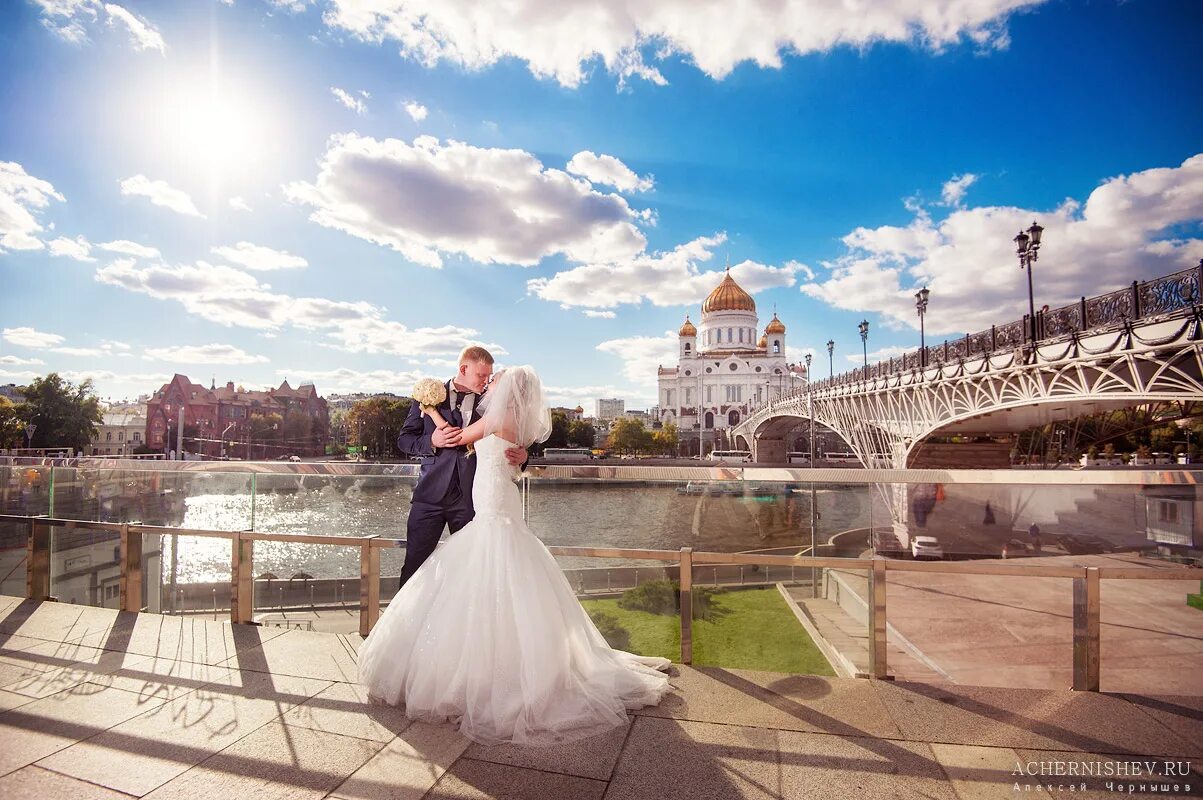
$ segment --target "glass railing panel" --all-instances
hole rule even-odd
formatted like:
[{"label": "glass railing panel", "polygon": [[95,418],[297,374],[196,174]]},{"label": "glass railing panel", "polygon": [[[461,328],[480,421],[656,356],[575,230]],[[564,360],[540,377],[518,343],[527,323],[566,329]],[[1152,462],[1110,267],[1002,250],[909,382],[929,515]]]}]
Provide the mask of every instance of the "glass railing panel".
[{"label": "glass railing panel", "polygon": [[1203,696],[1203,671],[1200,667],[1203,638],[1203,580],[1130,580],[1102,579],[1100,589],[1100,689],[1105,692],[1165,695]]},{"label": "glass railing panel", "polygon": [[14,521],[0,520],[0,594],[12,597],[26,597],[27,581],[27,544],[29,532],[29,523],[22,521]]},{"label": "glass railing panel", "polygon": [[348,633],[359,630],[360,587],[359,574],[360,550],[355,547],[256,541],[253,618],[260,625],[324,632]]},{"label": "glass railing panel", "polygon": [[19,515],[44,515],[49,513],[52,490],[51,482],[52,471],[49,466],[0,466],[0,513]]},{"label": "glass railing panel", "polygon": [[612,559],[604,559],[558,556],[557,560],[569,584],[603,637],[613,647],[640,655],[663,657],[677,662],[681,660],[678,567],[660,562],[643,561],[620,563]]},{"label": "glass railing panel", "polygon": [[54,515],[59,518],[109,522],[138,522],[142,524],[217,530],[240,530],[250,527],[252,482],[250,474],[242,472],[81,467],[55,467],[54,472]]}]

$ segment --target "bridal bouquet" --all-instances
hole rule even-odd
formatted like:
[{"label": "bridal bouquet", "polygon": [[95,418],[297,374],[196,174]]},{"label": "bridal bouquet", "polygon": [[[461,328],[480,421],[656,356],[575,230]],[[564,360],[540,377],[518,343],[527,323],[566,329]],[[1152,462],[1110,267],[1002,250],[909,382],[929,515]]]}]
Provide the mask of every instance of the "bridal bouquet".
[{"label": "bridal bouquet", "polygon": [[[430,417],[438,429],[444,429],[448,424],[436,407],[447,400],[446,386],[440,381],[430,378],[423,378],[416,383],[412,393],[413,400],[418,403],[422,411]],[[470,443],[467,448],[469,454],[473,454],[474,448]]]}]

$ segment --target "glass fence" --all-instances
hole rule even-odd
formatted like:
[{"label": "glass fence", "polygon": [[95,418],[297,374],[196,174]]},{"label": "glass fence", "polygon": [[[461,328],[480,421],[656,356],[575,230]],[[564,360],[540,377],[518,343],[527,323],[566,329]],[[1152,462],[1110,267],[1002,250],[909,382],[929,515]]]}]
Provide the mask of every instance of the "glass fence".
[{"label": "glass fence", "polygon": [[[1199,558],[1203,510],[1190,472],[949,471],[795,470],[763,468],[534,466],[520,482],[528,525],[551,549],[566,579],[611,645],[706,666],[794,673],[891,676],[903,680],[1053,688],[1080,684],[1091,658],[1106,653],[1098,682],[1104,690],[1199,693],[1203,662],[1203,587],[1184,564]],[[119,608],[132,596],[142,611],[339,632],[366,631],[397,589],[415,467],[358,472],[312,465],[276,471],[99,469],[77,466],[0,466],[0,594],[26,596],[33,574],[59,602]],[[123,566],[139,585],[136,594],[123,595]],[[872,578],[875,556],[886,565]]]}]

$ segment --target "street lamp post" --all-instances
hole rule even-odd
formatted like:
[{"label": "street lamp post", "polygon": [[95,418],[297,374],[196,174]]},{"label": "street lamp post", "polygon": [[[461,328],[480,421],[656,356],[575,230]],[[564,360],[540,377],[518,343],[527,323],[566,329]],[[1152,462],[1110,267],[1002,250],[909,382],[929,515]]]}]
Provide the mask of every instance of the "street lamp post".
[{"label": "street lamp post", "polygon": [[869,323],[867,320],[863,320],[858,326],[858,330],[862,341],[863,353],[863,364],[866,370],[866,378],[867,376],[867,342],[869,331]]},{"label": "street lamp post", "polygon": [[920,322],[921,332],[920,365],[921,369],[926,368],[925,333],[925,324],[924,319],[927,308],[930,291],[925,287],[915,294],[916,300],[916,307]]},{"label": "street lamp post", "polygon": [[1032,271],[1033,264],[1038,260],[1038,253],[1041,243],[1041,236],[1044,228],[1034,221],[1026,233],[1021,230],[1014,240],[1021,269],[1026,269],[1028,277],[1030,334],[1033,347],[1037,339],[1037,330],[1035,313]]},{"label": "street lamp post", "polygon": [[829,357],[829,378],[833,378],[833,355],[835,344],[833,340],[829,339],[827,343],[827,350]]}]

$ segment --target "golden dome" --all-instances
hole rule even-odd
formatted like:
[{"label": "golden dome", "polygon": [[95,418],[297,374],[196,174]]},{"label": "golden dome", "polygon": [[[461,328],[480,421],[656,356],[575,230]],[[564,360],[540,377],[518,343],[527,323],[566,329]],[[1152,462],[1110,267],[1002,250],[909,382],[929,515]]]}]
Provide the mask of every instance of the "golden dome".
[{"label": "golden dome", "polygon": [[769,335],[776,334],[785,334],[786,328],[777,316],[775,312],[773,318],[766,327],[765,333]]},{"label": "golden dome", "polygon": [[760,338],[757,346],[761,349],[767,349],[768,344],[766,335],[762,335]]},{"label": "golden dome", "polygon": [[756,308],[754,299],[733,280],[728,272],[720,283],[710,294],[703,303],[702,309],[703,313],[730,310],[754,312]]},{"label": "golden dome", "polygon": [[679,336],[684,337],[693,337],[697,335],[697,330],[687,316],[685,321],[679,331]]}]

